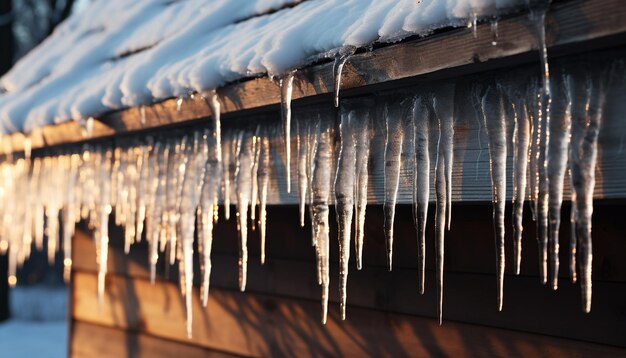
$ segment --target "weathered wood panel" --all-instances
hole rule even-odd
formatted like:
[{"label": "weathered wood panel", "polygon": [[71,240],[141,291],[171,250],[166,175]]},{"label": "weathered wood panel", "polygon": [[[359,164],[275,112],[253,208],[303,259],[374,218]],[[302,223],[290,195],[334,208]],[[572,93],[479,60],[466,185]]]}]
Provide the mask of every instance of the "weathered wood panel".
[{"label": "weathered wood panel", "polygon": [[[498,44],[493,47],[489,23],[478,26],[476,39],[470,29],[456,29],[422,39],[411,40],[353,56],[344,69],[342,97],[371,91],[370,85],[378,90],[397,86],[409,79],[424,77],[450,76],[513,64],[536,61],[537,42],[533,33],[531,22],[526,14],[500,20]],[[551,56],[575,53],[590,49],[624,44],[626,39],[623,35],[626,30],[626,10],[620,0],[574,0],[561,2],[553,5],[547,18],[548,28],[547,44],[551,47]],[[205,118],[211,114],[203,100],[199,96],[194,100],[186,101],[181,112],[177,111],[176,98],[145,107],[145,124],[141,125],[139,108],[133,108],[105,115],[101,120],[105,125],[96,124],[91,137],[98,137],[155,127]],[[260,108],[278,104],[280,99],[278,86],[267,78],[257,78],[233,84],[219,90],[220,98],[226,113]],[[332,63],[323,63],[299,71],[295,81],[293,99],[299,99],[322,95],[327,103],[331,103],[328,93],[332,92]],[[34,148],[86,140],[79,123],[70,122],[59,125],[51,125],[33,140]],[[24,139],[22,134],[15,134],[2,141],[12,143],[4,147],[4,151],[22,151]]]},{"label": "weathered wood panel", "polygon": [[233,355],[195,346],[135,332],[126,331],[105,326],[76,321],[72,325],[70,348],[70,356],[74,358],[91,358],[95,357],[108,358],[116,358],[129,357],[138,358],[142,357],[151,358],[159,358],[180,357],[199,358],[203,357],[220,358],[233,357]]},{"label": "weathered wood panel", "polygon": [[[453,211],[457,218],[447,238],[446,255],[444,318],[447,324],[451,321],[463,322],[615,345],[626,346],[621,333],[626,329],[624,307],[626,300],[626,269],[623,265],[625,223],[620,218],[623,206],[606,204],[597,206],[595,218],[596,235],[594,277],[594,298],[592,314],[581,313],[580,288],[566,280],[567,260],[563,254],[561,287],[555,292],[540,284],[537,275],[536,246],[531,227],[524,246],[525,254],[523,276],[506,275],[504,312],[497,312],[495,300],[496,285],[492,227],[489,218],[491,210],[488,205],[457,205]],[[435,276],[431,269],[434,262],[433,243],[429,241],[428,267],[425,296],[419,295],[417,289],[416,252],[410,206],[401,206],[397,212],[395,270],[390,273],[385,270],[384,243],[379,208],[372,207],[366,234],[365,267],[361,272],[351,268],[348,286],[348,320],[352,320],[354,308],[375,309],[393,313],[435,317]],[[279,218],[269,225],[267,264],[261,267],[258,258],[258,241],[254,236],[249,239],[250,249],[247,292],[314,301],[319,312],[320,289],[317,284],[313,250],[310,246],[309,228],[299,229],[297,222],[297,209],[293,207],[274,207],[269,212]],[[237,251],[236,234],[233,223],[218,224],[213,257],[212,288],[237,290]],[[133,247],[129,256],[123,255],[119,232],[111,242],[109,272],[114,275],[146,280],[149,275],[145,244]],[[74,270],[95,275],[95,250],[89,238],[79,234],[75,238]],[[337,312],[338,292],[337,250],[333,240],[331,247],[331,311]],[[169,279],[174,285],[177,281],[174,268]],[[167,279],[160,264],[160,279]],[[178,293],[172,300],[181,300]],[[86,295],[95,296],[94,289]],[[564,227],[563,237],[569,237]],[[155,290],[165,284],[160,281]],[[121,299],[120,295],[108,299]]]},{"label": "weathered wood panel", "polygon": [[[493,230],[491,223],[492,205],[456,204],[452,208],[453,218],[451,230],[446,233],[446,245],[445,272],[462,272],[495,275],[495,256]],[[626,223],[623,219],[624,203],[596,202],[593,219],[594,255],[593,277],[595,281],[626,282],[626,260],[624,260]],[[260,271],[272,269],[272,262],[278,259],[305,262],[314,266],[314,251],[310,244],[310,227],[299,228],[298,208],[292,206],[268,206],[267,251],[268,265]],[[122,230],[111,225],[110,257],[108,264],[109,272],[137,277],[149,277],[147,243],[143,242],[133,245],[129,256],[123,253]],[[411,206],[399,205],[396,211],[394,250],[394,269],[417,269],[417,246]],[[213,256],[217,266],[216,271],[236,281],[237,232],[234,218],[226,222],[222,216],[215,228],[215,238],[213,246]],[[383,233],[383,218],[381,206],[369,206],[366,214],[364,257],[364,265],[368,268],[386,268],[385,243]],[[522,275],[528,277],[538,277],[538,260],[535,228],[528,209],[526,217],[523,244]],[[90,234],[79,230],[74,240],[73,268],[85,271],[97,271],[95,248]],[[570,225],[566,221],[561,228],[561,270],[562,284],[567,284],[568,270],[567,244],[570,236]],[[434,214],[429,217],[427,236],[427,269],[434,270]],[[250,254],[249,262],[256,265],[259,261],[260,243],[258,231],[250,231],[248,243]],[[337,258],[337,245],[334,240],[337,230],[333,212],[331,207],[331,257]],[[507,257],[513,257],[511,230],[507,230],[506,251]],[[165,277],[165,260],[160,260],[156,271],[161,277]],[[569,210],[567,202],[563,209],[563,218],[568,217]],[[172,280],[176,278],[176,265],[170,269]],[[510,217],[507,215],[506,227],[511,228]],[[430,213],[434,213],[434,207],[430,207]],[[249,274],[256,273],[254,268]]]},{"label": "weathered wood panel", "polygon": [[105,304],[99,309],[93,291],[96,286],[96,275],[76,272],[73,293],[75,300],[73,311],[74,318],[81,321],[146,332],[152,335],[237,354],[261,356],[313,356],[317,355],[372,356],[419,356],[438,355],[461,356],[527,356],[531,355],[570,356],[601,356],[626,353],[623,349],[555,338],[451,322],[438,326],[435,320],[359,308],[350,308],[350,319],[341,322],[335,311],[331,312],[327,326],[319,324],[319,307],[317,302],[298,299],[279,298],[272,296],[214,289],[207,309],[200,308],[198,297],[194,295],[194,338],[187,340],[184,330],[184,306],[175,283],[161,282],[155,287],[144,280],[110,275],[108,281],[109,288]]}]

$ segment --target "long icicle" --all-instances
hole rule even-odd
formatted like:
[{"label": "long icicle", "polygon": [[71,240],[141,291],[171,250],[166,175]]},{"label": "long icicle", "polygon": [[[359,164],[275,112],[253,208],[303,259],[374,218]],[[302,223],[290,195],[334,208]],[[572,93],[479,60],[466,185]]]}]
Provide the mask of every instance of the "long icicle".
[{"label": "long icicle", "polygon": [[109,215],[112,211],[110,203],[110,187],[112,150],[108,149],[101,149],[98,152],[98,156],[97,160],[101,161],[95,164],[100,167],[97,179],[99,183],[98,187],[101,190],[99,208],[98,210],[100,215],[99,222],[99,228],[94,235],[98,235],[97,242],[99,245],[98,254],[99,252],[98,289],[98,300],[100,305],[103,304],[105,284],[105,278],[107,271],[109,234],[108,236],[108,223]]},{"label": "long icicle", "polygon": [[362,268],[362,257],[364,241],[365,219],[368,197],[368,183],[369,177],[368,168],[368,164],[370,152],[370,139],[371,113],[372,103],[365,102],[358,105],[356,109],[357,118],[355,119],[356,135],[356,168],[355,201],[355,243],[356,265],[359,270]]},{"label": "long icicle", "polygon": [[251,200],[251,170],[253,165],[252,140],[252,136],[246,130],[239,133],[237,140],[238,144],[236,154],[237,165],[235,173],[235,181],[237,201],[237,225],[239,233],[239,288],[241,292],[245,291],[247,279],[247,273],[248,251],[247,245],[248,231],[248,216],[249,204]]},{"label": "long icicle", "polygon": [[[180,237],[178,250],[182,253],[179,263],[180,270],[182,278],[181,283],[181,290],[185,299],[186,317],[187,337],[192,338],[192,328],[193,318],[192,311],[193,265],[193,255],[194,225],[196,210],[198,202],[197,183],[199,174],[197,170],[196,162],[198,155],[192,147],[195,148],[198,139],[194,138],[194,144],[184,148],[179,166],[179,170],[184,172],[180,208],[178,212],[180,219],[179,223]],[[194,132],[194,137],[197,137],[198,132]]]},{"label": "long icicle", "polygon": [[506,161],[507,149],[506,120],[502,94],[496,85],[490,85],[486,90],[482,102],[483,114],[485,126],[489,140],[489,145],[493,203],[493,215],[496,244],[497,300],[498,311],[501,311],[503,304],[503,292],[505,261],[504,239],[505,235],[504,219],[506,196]]},{"label": "long icicle", "polygon": [[384,202],[384,229],[387,257],[387,270],[392,270],[394,232],[393,231],[396,203],[399,184],[401,165],[401,157],[404,140],[404,115],[405,109],[400,100],[385,104],[384,111],[384,116],[386,132],[384,158],[384,191],[385,195]]},{"label": "long icicle", "polygon": [[569,94],[569,86],[568,79],[561,74],[555,76],[553,80],[556,95],[551,107],[551,112],[550,135],[548,144],[547,163],[547,167],[549,190],[548,196],[549,198],[549,235],[550,257],[550,276],[551,286],[554,291],[558,288],[559,264],[559,232],[561,221],[561,209],[563,198],[564,183],[567,165],[571,128],[571,102]]},{"label": "long icicle", "polygon": [[297,135],[296,139],[298,155],[298,159],[297,163],[298,167],[299,211],[300,226],[304,228],[305,222],[305,207],[307,195],[308,180],[308,174],[307,170],[308,162],[307,158],[308,150],[308,135],[307,130],[309,127],[309,123],[305,123],[305,117],[301,117],[296,121]]},{"label": "long icicle", "polygon": [[537,111],[535,112],[537,127],[535,150],[536,173],[534,173],[535,189],[535,212],[537,221],[536,225],[539,254],[540,283],[546,284],[548,275],[548,183],[546,161],[546,145],[547,143],[546,130],[548,123],[546,122],[547,116],[545,112],[546,108],[541,95],[538,95],[539,99],[537,105]]},{"label": "long icicle", "polygon": [[417,230],[419,284],[419,293],[423,295],[425,288],[425,262],[426,246],[425,242],[426,232],[426,227],[430,190],[430,159],[429,150],[430,122],[430,111],[424,97],[416,97],[413,112],[414,153],[413,204],[413,210],[415,223]]},{"label": "long icicle", "polygon": [[440,120],[442,133],[440,145],[443,151],[446,169],[445,173],[446,177],[446,226],[449,231],[451,225],[452,199],[452,179],[454,139],[454,98],[455,86],[453,82],[439,86],[436,90],[433,97],[433,107],[435,114]]},{"label": "long icicle", "polygon": [[152,208],[149,213],[150,219],[150,227],[148,232],[149,254],[150,276],[151,283],[154,284],[156,276],[156,265],[158,261],[160,243],[164,225],[162,212],[164,211],[166,198],[167,172],[169,156],[169,145],[162,146],[157,140],[153,151],[156,158],[153,169],[156,175],[155,179],[152,183],[152,189],[154,192],[154,203]]},{"label": "long icicle", "polygon": [[341,319],[345,321],[346,313],[347,288],[348,268],[350,253],[350,244],[351,232],[354,210],[354,198],[356,163],[356,154],[354,132],[354,124],[357,119],[354,111],[347,110],[342,106],[340,123],[339,127],[340,141],[340,147],[338,157],[338,161],[335,179],[335,195],[336,217],[339,230],[338,237],[340,253],[339,263],[340,271],[339,289],[340,293],[340,305]]},{"label": "long icicle", "polygon": [[289,194],[291,191],[291,171],[290,167],[291,159],[291,118],[292,114],[291,107],[291,103],[292,97],[294,76],[296,71],[295,70],[288,73],[282,78],[280,79],[281,99],[281,107],[282,123],[285,157],[285,167],[287,191]]},{"label": "long icicle", "polygon": [[547,171],[547,154],[550,135],[550,122],[551,94],[550,75],[547,50],[545,23],[546,14],[550,6],[551,0],[538,0],[531,3],[530,8],[530,18],[534,25],[539,48],[541,68],[541,75],[542,85],[539,98],[540,112],[538,113],[540,124],[538,135],[537,177],[538,183],[537,199],[536,203],[537,207],[537,238],[539,242],[540,252],[540,277],[543,284],[547,283],[547,276],[548,266],[547,262],[548,254],[548,218],[549,196],[549,181]]},{"label": "long icicle", "polygon": [[230,169],[233,144],[236,140],[227,136],[226,140],[222,142],[222,147],[221,151],[222,157],[222,174],[223,178],[222,183],[222,191],[224,211],[224,216],[227,221],[230,220],[230,216],[231,178],[231,173]]},{"label": "long icicle", "polygon": [[318,279],[322,289],[322,323],[326,324],[328,308],[329,284],[330,279],[329,272],[329,209],[328,205],[331,193],[331,189],[333,153],[333,142],[331,130],[328,123],[323,123],[323,128],[320,128],[318,146],[313,160],[312,181],[312,225],[314,228],[316,255],[317,261]]},{"label": "long icicle", "polygon": [[[79,157],[77,154],[69,155],[69,179],[67,185],[67,202],[66,207],[63,213],[63,226],[64,268],[64,280],[68,283],[71,275],[72,257],[72,238],[74,234],[75,226],[75,222],[74,218],[76,214],[75,196],[76,192],[76,183],[78,179],[78,173]],[[31,228],[31,222],[26,222],[27,227]]]},{"label": "long icicle", "polygon": [[439,86],[432,95],[432,109],[438,122],[439,134],[437,144],[436,177],[435,184],[437,201],[436,220],[435,218],[437,235],[436,240],[437,264],[438,317],[440,325],[442,323],[443,301],[444,252],[445,242],[445,230],[450,228],[451,214],[451,179],[453,154],[454,120],[454,94],[455,88],[453,82]]},{"label": "long icicle", "polygon": [[[252,138],[252,154],[251,183],[250,212],[250,222],[252,231],[256,230],[256,207],[258,199],[259,194],[258,177],[258,173],[259,163],[261,151],[260,135],[261,131],[261,125],[259,124],[256,129],[253,137]],[[264,251],[262,247],[261,262],[264,263]]]},{"label": "long icicle", "polygon": [[[514,253],[513,257],[514,273],[519,276],[521,269],[522,247],[523,219],[523,212],[526,195],[530,143],[531,139],[531,120],[529,117],[527,106],[524,100],[525,86],[515,83],[512,81],[507,84],[509,98],[513,101],[514,113],[513,154],[513,194],[512,201],[513,241]],[[519,77],[515,77],[515,82]]]},{"label": "long icicle", "polygon": [[444,265],[445,235],[447,200],[446,170],[445,155],[442,145],[442,138],[443,132],[442,128],[441,117],[436,117],[438,130],[437,148],[437,152],[435,164],[435,183],[436,201],[435,224],[436,237],[435,239],[436,261],[436,275],[437,297],[437,316],[439,324],[442,325],[443,309],[443,285]]},{"label": "long icicle", "polygon": [[202,259],[202,276],[201,293],[202,303],[205,308],[207,306],[210,287],[210,280],[212,265],[211,257],[213,240],[213,227],[216,220],[219,200],[219,193],[222,176],[222,166],[219,160],[219,151],[216,138],[212,139],[208,138],[207,158],[204,181],[202,189],[202,199],[200,203],[200,222],[202,230],[199,237],[202,249],[201,255]]},{"label": "long icicle", "polygon": [[[313,210],[313,174],[315,166],[315,159],[317,156],[317,152],[319,140],[321,120],[321,116],[319,115],[314,118],[315,122],[311,125],[308,126],[307,135],[308,133],[307,148],[307,170],[309,185],[308,195],[309,210],[309,214],[312,224],[314,223]],[[317,240],[316,229],[316,225],[311,225],[311,246],[316,247]],[[318,282],[320,282],[319,269],[318,271]]]},{"label": "long icicle", "polygon": [[260,140],[260,156],[257,181],[258,179],[259,195],[259,223],[261,242],[261,263],[264,264],[266,257],[266,225],[267,221],[266,212],[269,179],[270,157],[270,139],[265,131],[261,133]]},{"label": "long icicle", "polygon": [[593,193],[595,185],[595,174],[597,155],[597,144],[602,118],[605,95],[601,82],[598,78],[592,78],[588,73],[576,74],[572,78],[575,93],[572,97],[573,106],[572,115],[572,143],[570,155],[570,167],[575,195],[576,216],[575,221],[579,258],[578,262],[580,273],[583,311],[587,313],[591,311],[592,291],[592,235]]}]

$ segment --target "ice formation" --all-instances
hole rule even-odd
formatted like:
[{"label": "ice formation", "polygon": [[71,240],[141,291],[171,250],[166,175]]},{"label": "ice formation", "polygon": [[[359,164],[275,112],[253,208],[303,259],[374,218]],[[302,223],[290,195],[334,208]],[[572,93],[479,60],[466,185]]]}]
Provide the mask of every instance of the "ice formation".
[{"label": "ice formation", "polygon": [[[127,253],[139,240],[147,239],[151,278],[154,283],[158,259],[179,265],[181,290],[187,306],[188,332],[191,336],[194,246],[198,248],[200,267],[200,296],[205,306],[209,297],[213,228],[218,219],[218,206],[227,203],[233,189],[239,238],[239,289],[246,289],[249,229],[257,219],[261,244],[261,262],[265,262],[268,192],[278,161],[269,144],[280,142],[280,131],[267,124],[227,127],[221,140],[215,133],[218,125],[213,121],[211,126],[161,135],[157,133],[141,138],[122,138],[80,146],[61,152],[14,153],[0,163],[0,200],[16,203],[10,210],[0,209],[1,229],[0,248],[9,253],[9,283],[16,284],[16,270],[30,254],[32,246],[42,250],[46,242],[50,261],[62,247],[67,274],[71,266],[71,238],[75,223],[84,220],[93,231],[97,254],[99,299],[104,300],[109,236],[108,227],[109,218],[124,229],[124,248]],[[350,246],[354,243],[357,269],[362,267],[365,213],[368,202],[369,164],[373,134],[383,138],[384,179],[385,235],[390,266],[393,241],[393,221],[401,170],[412,171],[413,202],[417,239],[418,290],[425,292],[426,226],[431,190],[435,195],[435,249],[438,319],[442,320],[445,233],[450,225],[452,162],[457,117],[455,108],[460,99],[453,81],[374,100],[367,98],[343,99],[337,123],[332,111],[307,111],[296,118],[295,140],[298,150],[298,184],[301,220],[306,220],[306,204],[309,209],[318,280],[322,290],[322,321],[326,320],[329,296],[331,230],[330,206],[334,204],[338,226],[340,307],[342,319],[346,313]],[[541,121],[536,94],[540,77],[527,76],[527,72],[496,75],[467,95],[481,100],[477,107],[489,145],[496,239],[497,309],[502,309],[505,261],[504,243],[505,229],[504,212],[508,180],[513,186],[514,273],[519,273],[521,258],[522,208],[528,187],[545,185],[551,250],[543,251],[544,241],[539,241],[541,265],[552,262],[541,274],[551,273],[551,287],[557,288],[559,229],[566,177],[569,172],[573,209],[569,219],[575,231],[569,244],[571,274],[575,277],[578,263],[585,312],[591,310],[591,219],[598,135],[603,119],[608,64],[600,64],[592,71],[572,65],[560,66],[550,74],[552,90],[550,137],[541,139],[546,123]],[[506,173],[509,146],[513,152],[511,180]],[[544,160],[546,177],[538,175]],[[252,216],[258,201],[258,216]],[[538,164],[532,165],[533,155]]]},{"label": "ice formation", "polygon": [[[213,118],[209,125],[167,133],[109,139],[70,148],[31,151],[28,136],[24,152],[6,155],[0,165],[0,202],[14,204],[0,207],[0,251],[9,257],[9,284],[16,285],[16,269],[28,258],[33,247],[46,251],[51,262],[62,247],[66,278],[72,266],[71,238],[76,223],[83,221],[92,231],[97,253],[99,301],[104,301],[110,220],[124,229],[124,250],[128,253],[136,242],[147,240],[151,282],[155,281],[158,260],[179,265],[179,281],[187,313],[187,334],[191,336],[195,246],[200,264],[200,298],[207,306],[212,268],[211,255],[220,204],[224,209],[224,219],[229,220],[231,199],[235,204],[239,240],[238,285],[242,292],[247,287],[248,239],[258,225],[262,264],[266,261],[267,204],[276,173],[283,171],[290,191],[291,121],[295,123],[299,225],[305,226],[308,211],[322,301],[322,322],[326,322],[329,304],[331,246],[336,233],[339,250],[339,301],[342,320],[346,317],[350,248],[354,240],[356,268],[362,269],[365,237],[365,218],[375,135],[384,138],[382,148],[384,179],[383,205],[387,268],[392,269],[395,209],[403,170],[410,173],[417,241],[418,290],[425,293],[426,234],[429,202],[435,198],[435,243],[437,318],[441,324],[443,312],[445,232],[452,228],[453,169],[456,127],[462,116],[455,109],[463,101],[473,101],[489,148],[496,253],[497,309],[503,309],[504,289],[507,186],[512,186],[513,272],[520,274],[524,202],[529,199],[536,220],[541,281],[558,289],[559,237],[566,180],[570,181],[572,208],[570,216],[569,264],[572,281],[580,280],[584,312],[590,312],[592,253],[591,223],[599,136],[607,94],[606,63],[594,63],[594,69],[568,64],[555,68],[548,67],[544,28],[545,9],[533,13],[540,41],[541,73],[518,72],[488,75],[488,79],[464,94],[453,80],[369,98],[339,98],[342,69],[357,47],[377,41],[394,40],[449,24],[470,24],[472,28],[492,4],[476,7],[475,1],[367,2],[325,0],[304,2],[290,9],[262,16],[254,16],[293,2],[286,0],[262,0],[246,2],[213,1],[216,11],[204,13],[201,1],[167,2],[153,0],[131,5],[120,18],[105,26],[105,17],[95,16],[121,7],[120,1],[98,1],[92,6],[90,24],[73,17],[31,56],[0,81],[7,92],[0,95],[0,117],[5,131],[29,130],[50,120],[80,119],[113,108],[142,105],[156,99],[180,95],[179,107],[190,92],[202,92]],[[264,121],[221,127],[221,105],[214,89],[226,82],[265,72],[280,75],[282,113],[279,131]],[[291,113],[294,69],[322,52],[334,57],[334,109]],[[332,11],[329,21],[305,38],[297,54],[291,53],[292,38]],[[231,49],[222,44],[252,29],[254,33]],[[334,204],[339,230],[331,233],[330,206]],[[507,157],[512,152],[512,178],[507,178]],[[187,44],[211,43],[196,52]],[[520,1],[497,1],[504,9]],[[151,21],[138,17],[143,13],[156,15]],[[42,60],[35,55],[48,51],[52,55]],[[71,59],[68,64],[60,60],[61,52]],[[52,85],[59,86],[61,92],[49,93]],[[342,12],[343,6],[352,6],[352,12]],[[78,87],[90,90],[77,96]],[[84,120],[86,132],[93,121]],[[110,66],[93,66],[107,60]],[[363,23],[362,18],[381,20]],[[293,32],[282,31],[288,24]],[[169,19],[168,27],[158,26]],[[84,46],[68,46],[79,41]],[[157,61],[154,56],[168,54]]]}]

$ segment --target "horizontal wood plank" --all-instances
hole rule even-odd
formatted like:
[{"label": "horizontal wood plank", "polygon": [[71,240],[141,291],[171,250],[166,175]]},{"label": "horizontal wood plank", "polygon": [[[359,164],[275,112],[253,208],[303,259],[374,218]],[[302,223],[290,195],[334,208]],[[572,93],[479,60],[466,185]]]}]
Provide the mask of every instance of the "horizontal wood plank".
[{"label": "horizontal wood plank", "polygon": [[71,331],[70,352],[71,358],[114,358],[129,357],[138,358],[142,357],[151,358],[187,357],[192,358],[208,357],[213,358],[220,358],[233,357],[233,355],[216,351],[190,344],[165,339],[140,333],[117,329],[105,326],[92,324],[74,320]]},{"label": "horizontal wood plank", "polygon": [[350,319],[341,322],[335,311],[331,311],[328,324],[324,326],[319,323],[319,305],[309,300],[277,298],[272,296],[214,289],[211,294],[208,307],[201,308],[197,295],[194,295],[194,336],[190,341],[185,337],[183,304],[175,283],[161,282],[156,286],[150,285],[148,281],[111,275],[108,280],[108,291],[104,305],[99,308],[95,297],[96,275],[76,272],[74,276],[73,295],[75,303],[72,314],[76,320],[124,329],[139,330],[152,335],[237,354],[259,356],[307,356],[330,355],[391,356],[527,356],[532,355],[569,356],[604,356],[626,353],[622,348],[613,347],[452,322],[447,322],[441,327],[431,319],[358,308],[350,308]]},{"label": "horizontal wood plank", "polygon": [[[505,283],[505,307],[502,313],[497,312],[495,304],[496,282],[492,227],[486,217],[492,212],[489,206],[459,205],[453,210],[457,218],[447,238],[446,255],[444,319],[532,332],[616,345],[624,345],[621,332],[626,329],[622,303],[626,301],[626,287],[623,263],[624,241],[621,236],[626,229],[619,216],[621,205],[599,205],[596,210],[596,235],[594,275],[594,297],[592,314],[586,315],[581,312],[580,288],[567,280],[567,258],[562,254],[562,277],[559,290],[555,292],[540,284],[537,277],[535,240],[526,237],[524,248],[523,277],[507,275]],[[409,206],[400,206],[397,213],[395,259],[394,271],[390,273],[384,268],[385,252],[380,215],[373,212],[381,209],[374,206],[366,233],[365,268],[358,272],[351,263],[348,287],[349,320],[353,306],[430,317],[435,315],[434,249],[430,234],[428,243],[426,295],[420,296],[417,290],[416,250]],[[275,207],[270,210],[278,220],[269,226],[267,264],[261,267],[258,257],[258,241],[255,234],[249,239],[250,253],[247,291],[278,296],[319,301],[320,293],[316,278],[314,255],[308,236],[309,228],[299,229],[297,222],[297,209],[293,207]],[[212,288],[237,290],[237,236],[232,223],[227,223],[225,228],[218,225],[213,256]],[[146,280],[149,276],[146,244],[132,247],[130,256],[123,254],[119,232],[112,231],[109,265],[109,273]],[[74,270],[95,273],[95,251],[90,238],[79,234],[74,238]],[[338,254],[334,238],[331,244],[331,302],[338,302],[337,284],[338,280]],[[162,259],[158,270],[160,279],[168,279],[164,269],[166,264]],[[170,268],[169,281],[177,284],[176,265]],[[196,264],[196,282],[199,276]],[[509,257],[512,248],[508,245]]]},{"label": "horizontal wood plank", "polygon": [[[452,229],[446,233],[446,245],[445,268],[447,272],[473,273],[495,275],[495,256],[493,230],[491,223],[492,209],[490,204],[454,204],[452,211]],[[624,257],[626,242],[622,237],[626,231],[626,222],[622,218],[624,203],[596,202],[593,219],[594,249],[593,280],[598,281],[626,282],[626,261]],[[310,226],[300,227],[297,206],[273,206],[268,208],[267,245],[267,258],[269,263],[280,259],[304,262],[314,266],[314,251],[310,244]],[[111,236],[108,267],[109,272],[138,277],[149,277],[147,242],[143,242],[133,245],[129,255],[123,253],[123,231],[111,224],[110,230]],[[407,205],[397,205],[396,212],[394,250],[394,268],[416,269],[417,265],[416,231],[413,224],[412,209]],[[364,266],[369,267],[386,267],[386,253],[383,232],[383,212],[381,206],[368,206],[365,225]],[[216,272],[235,272],[238,252],[237,235],[235,220],[225,221],[222,215],[215,228],[215,239],[213,245],[213,256],[216,261],[223,260]],[[538,277],[538,249],[535,237],[535,226],[527,209],[523,243],[522,276]],[[91,234],[81,229],[75,235],[73,266],[77,269],[91,271],[97,270],[95,248]],[[561,230],[561,276],[565,284],[569,275],[567,267],[569,260],[567,250],[570,233],[570,226],[565,220]],[[427,269],[434,270],[434,214],[429,216],[427,227]],[[250,252],[250,262],[255,264],[259,261],[260,251],[259,231],[249,231],[248,247]],[[338,255],[338,245],[335,240],[337,232],[334,210],[330,210],[331,260],[336,262]],[[506,239],[506,258],[512,257],[513,252],[511,231],[509,228]],[[161,278],[165,277],[166,261],[160,258],[157,271]],[[563,219],[569,217],[569,207],[567,202],[563,209]],[[176,279],[176,266],[169,267],[172,279]],[[506,215],[506,227],[511,228],[510,215]],[[512,273],[510,263],[507,267],[507,273]],[[435,209],[431,206],[429,213],[434,213]],[[352,253],[352,266],[355,259]]]}]

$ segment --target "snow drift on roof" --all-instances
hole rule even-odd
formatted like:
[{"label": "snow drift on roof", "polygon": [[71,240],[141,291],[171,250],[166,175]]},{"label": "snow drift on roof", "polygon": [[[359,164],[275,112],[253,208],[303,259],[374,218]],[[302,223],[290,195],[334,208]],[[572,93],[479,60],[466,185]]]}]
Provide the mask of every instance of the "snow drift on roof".
[{"label": "snow drift on roof", "polygon": [[13,69],[0,80],[0,88],[7,92],[0,94],[0,130],[5,133],[20,131],[29,132],[44,125],[95,116],[108,111],[146,104],[195,91],[209,90],[246,77],[268,74],[277,75],[306,64],[317,58],[332,54],[345,45],[363,47],[378,42],[393,42],[414,34],[422,35],[446,26],[464,26],[471,17],[493,16],[523,4],[526,0],[206,0],[147,0],[132,2],[124,0],[97,0],[85,11],[68,19],[45,41],[15,65]]}]

